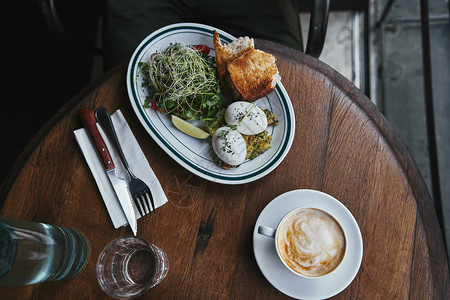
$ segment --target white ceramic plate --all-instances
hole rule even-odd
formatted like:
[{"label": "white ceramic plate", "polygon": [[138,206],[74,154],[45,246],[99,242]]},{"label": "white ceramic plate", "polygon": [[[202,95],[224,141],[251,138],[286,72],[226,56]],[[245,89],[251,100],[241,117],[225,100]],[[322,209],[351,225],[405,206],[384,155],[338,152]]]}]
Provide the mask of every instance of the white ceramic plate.
[{"label": "white ceramic plate", "polygon": [[[293,298],[310,299],[323,299],[331,297],[343,291],[353,280],[358,272],[361,264],[363,253],[363,245],[361,233],[358,224],[349,210],[340,202],[333,197],[325,193],[313,190],[294,190],[283,194],[277,197],[268,204],[263,210],[257,220],[253,235],[253,242],[254,252],[257,263],[263,274],[270,283],[281,292]],[[348,252],[344,259],[341,266],[332,274],[321,279],[305,279],[295,275],[284,266],[277,255],[273,238],[267,237],[257,233],[259,225],[264,225],[275,229],[285,214],[294,209],[303,206],[327,210],[338,220],[347,233]]]},{"label": "white ceramic plate", "polygon": [[[164,51],[172,43],[181,43],[189,45],[205,44],[211,48],[210,55],[214,56],[213,33],[214,27],[193,23],[180,23],[164,27],[154,32],[141,42],[135,51],[129,64],[126,78],[129,97],[133,108],[140,121],[152,138],[158,143],[160,147],[182,166],[193,173],[205,179],[215,182],[226,184],[241,184],[256,180],[266,175],[277,167],[288,153],[293,141],[295,126],[295,119],[292,105],[288,95],[282,84],[278,84],[275,90],[267,96],[258,100],[257,105],[262,108],[269,108],[277,117],[280,123],[275,127],[271,126],[267,129],[272,136],[271,148],[263,154],[252,160],[247,160],[240,167],[225,170],[217,166],[212,159],[212,150],[207,140],[201,140],[188,136],[174,127],[169,116],[153,109],[143,107],[148,90],[142,87],[142,79],[139,73],[139,63],[147,60],[155,51]],[[235,38],[226,32],[216,29],[224,43],[232,42]]]}]

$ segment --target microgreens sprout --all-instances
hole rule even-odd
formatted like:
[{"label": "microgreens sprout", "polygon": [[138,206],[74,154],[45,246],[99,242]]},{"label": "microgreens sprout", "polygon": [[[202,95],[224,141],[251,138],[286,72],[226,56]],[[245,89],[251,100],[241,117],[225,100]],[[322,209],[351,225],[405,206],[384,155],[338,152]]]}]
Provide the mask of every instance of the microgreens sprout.
[{"label": "microgreens sprout", "polygon": [[169,46],[165,51],[155,53],[149,58],[148,62],[141,64],[141,73],[144,77],[144,84],[146,84],[149,90],[149,96],[145,102],[144,107],[156,107],[169,114],[174,114],[185,120],[204,119],[214,118],[220,110],[226,105],[225,100],[222,95],[216,69],[213,58],[191,47],[176,43]]}]

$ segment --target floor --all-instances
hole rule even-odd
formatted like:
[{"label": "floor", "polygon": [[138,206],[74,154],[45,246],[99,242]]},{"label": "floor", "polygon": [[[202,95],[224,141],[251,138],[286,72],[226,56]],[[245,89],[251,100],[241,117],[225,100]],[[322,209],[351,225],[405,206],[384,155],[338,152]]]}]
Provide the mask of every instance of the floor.
[{"label": "floor", "polygon": [[[450,51],[449,14],[448,3],[443,0],[429,1],[429,30],[430,36],[432,97],[434,106],[435,130],[437,146],[437,177],[430,166],[432,154],[429,144],[426,126],[425,89],[424,74],[426,70],[422,62],[422,57],[420,15],[420,1],[397,0],[382,25],[380,36],[382,47],[380,51],[380,60],[382,68],[380,87],[382,101],[382,111],[397,130],[408,146],[419,167],[431,193],[435,201],[442,200],[437,204],[442,206],[442,214],[447,244],[450,245],[450,182],[450,119]],[[378,2],[379,12],[386,1]],[[433,183],[441,183],[436,187]]]},{"label": "floor", "polygon": [[[320,59],[338,71],[366,93],[392,123],[411,151],[434,198],[433,187],[425,119],[424,88],[420,24],[420,0],[396,0],[378,30],[374,30],[375,21],[379,19],[389,0],[369,0],[369,10],[367,16],[361,12],[341,11],[331,11],[324,50]],[[3,147],[9,149],[0,161],[0,182],[9,170],[27,143],[51,115],[57,111],[65,99],[70,99],[90,81],[102,74],[102,59],[85,48],[62,42],[49,33],[42,19],[33,4],[26,6],[17,4],[11,11],[19,26],[13,26],[6,37],[12,47],[6,47],[14,53],[8,53],[5,70],[9,70],[10,75],[4,85],[14,92],[16,96],[3,101],[0,113],[0,126],[5,129],[0,133]],[[450,246],[450,183],[450,126],[450,62],[450,45],[448,0],[433,0],[429,2],[432,81],[440,184],[445,232]],[[301,13],[303,35],[306,41],[309,18],[308,14]],[[86,34],[87,30],[83,34],[89,39],[98,39],[100,31]],[[371,27],[365,30],[364,25],[366,19]],[[368,46],[364,42],[364,35],[368,35]],[[10,118],[11,111],[16,112],[14,119]],[[85,21],[98,22],[94,17]],[[78,22],[76,29],[83,31]],[[77,74],[75,82],[71,74]],[[65,63],[48,64],[52,61]],[[45,74],[45,80],[39,80]]]}]

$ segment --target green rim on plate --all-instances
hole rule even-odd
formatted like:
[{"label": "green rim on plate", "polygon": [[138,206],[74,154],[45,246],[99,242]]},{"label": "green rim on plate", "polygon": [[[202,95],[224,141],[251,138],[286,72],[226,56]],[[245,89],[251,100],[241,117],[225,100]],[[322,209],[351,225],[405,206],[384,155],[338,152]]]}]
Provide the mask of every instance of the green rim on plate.
[{"label": "green rim on plate", "polygon": [[[275,153],[270,157],[264,157],[268,160],[263,164],[245,172],[238,174],[224,170],[218,167],[214,170],[200,165],[186,154],[191,151],[190,155],[194,155],[194,150],[178,149],[172,145],[168,138],[160,130],[170,131],[165,125],[164,128],[158,126],[149,114],[155,115],[163,125],[161,119],[166,115],[143,107],[144,100],[139,93],[140,87],[138,83],[138,65],[149,49],[166,39],[172,39],[175,41],[178,36],[191,34],[192,35],[202,35],[212,39],[214,29],[218,32],[223,42],[229,43],[236,39],[229,34],[213,27],[194,23],[180,23],[167,26],[160,29],[149,35],[136,49],[129,63],[127,75],[127,83],[128,91],[131,103],[139,119],[154,140],[174,159],[185,168],[197,175],[205,179],[215,182],[227,184],[238,184],[250,182],[260,178],[266,175],[276,167],[283,160],[290,148],[293,139],[295,127],[294,113],[290,99],[281,83],[277,85],[274,92],[277,100],[282,109],[283,116],[276,116],[280,119],[283,118],[285,126],[281,142],[277,147]],[[256,158],[257,159],[263,157],[266,153]],[[184,141],[177,140],[181,145]],[[206,158],[202,157],[198,159],[206,160]],[[252,160],[245,162],[251,164]],[[209,157],[208,161],[213,161]],[[270,106],[270,101],[267,97]]]}]

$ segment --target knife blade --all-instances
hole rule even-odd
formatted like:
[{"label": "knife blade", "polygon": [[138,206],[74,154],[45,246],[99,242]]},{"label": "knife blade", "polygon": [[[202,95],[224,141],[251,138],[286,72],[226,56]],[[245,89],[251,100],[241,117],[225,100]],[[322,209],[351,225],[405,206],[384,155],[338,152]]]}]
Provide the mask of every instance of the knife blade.
[{"label": "knife blade", "polygon": [[120,204],[134,235],[137,236],[137,221],[128,188],[125,181],[117,176],[116,171],[116,167],[113,161],[105,142],[102,137],[97,127],[95,118],[94,111],[89,109],[79,109],[79,115],[89,134],[106,170],[107,175],[118,198]]}]

